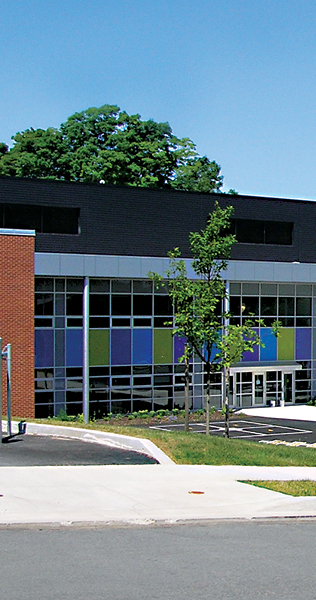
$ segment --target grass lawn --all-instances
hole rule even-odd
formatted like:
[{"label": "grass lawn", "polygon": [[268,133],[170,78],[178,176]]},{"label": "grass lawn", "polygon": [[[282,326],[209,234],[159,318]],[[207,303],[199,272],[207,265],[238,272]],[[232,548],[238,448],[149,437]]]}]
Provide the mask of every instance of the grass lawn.
[{"label": "grass lawn", "polygon": [[131,426],[98,422],[87,425],[78,423],[41,419],[34,422],[75,427],[103,431],[149,439],[168,455],[176,464],[233,465],[276,466],[316,466],[316,448],[299,448],[261,444],[244,440],[220,438],[216,436],[185,432],[169,432]]},{"label": "grass lawn", "polygon": [[265,488],[285,494],[298,497],[301,496],[316,496],[316,481],[308,480],[289,480],[285,481],[275,480],[248,480],[240,482],[259,487]]}]

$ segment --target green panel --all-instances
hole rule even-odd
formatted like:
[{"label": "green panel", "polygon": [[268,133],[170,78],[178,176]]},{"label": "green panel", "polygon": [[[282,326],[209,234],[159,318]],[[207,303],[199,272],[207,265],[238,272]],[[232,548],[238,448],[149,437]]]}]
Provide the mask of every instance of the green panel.
[{"label": "green panel", "polygon": [[168,329],[154,329],[154,364],[171,364],[173,361],[173,342],[172,331]]},{"label": "green panel", "polygon": [[98,366],[109,365],[109,346],[110,334],[109,330],[90,330],[89,335],[89,362],[90,366]]},{"label": "green panel", "polygon": [[277,340],[278,345],[278,349],[277,360],[294,360],[294,328],[284,328],[280,330],[280,334]]}]

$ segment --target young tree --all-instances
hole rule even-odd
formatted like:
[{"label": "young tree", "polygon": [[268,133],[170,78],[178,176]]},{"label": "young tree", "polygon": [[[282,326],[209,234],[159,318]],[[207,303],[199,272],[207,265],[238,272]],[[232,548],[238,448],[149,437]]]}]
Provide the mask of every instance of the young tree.
[{"label": "young tree", "polygon": [[[189,359],[195,353],[205,366],[206,376],[206,394],[205,398],[206,420],[206,433],[209,435],[211,376],[214,372],[226,370],[225,382],[229,381],[229,366],[237,361],[245,351],[253,351],[254,346],[260,344],[260,339],[253,327],[255,323],[248,321],[241,326],[228,324],[229,312],[226,307],[227,293],[223,277],[235,238],[229,231],[233,207],[221,208],[216,201],[205,228],[200,232],[190,234],[190,243],[193,259],[191,265],[196,276],[193,280],[188,276],[185,261],[180,258],[180,252],[178,248],[169,253],[169,267],[163,277],[167,280],[174,310],[174,335],[185,337],[185,347],[182,359],[185,365],[185,395],[186,429],[188,429],[189,397]],[[226,435],[229,435],[228,417],[229,413],[228,401],[226,397]],[[158,286],[164,278],[152,273],[150,274]]]}]

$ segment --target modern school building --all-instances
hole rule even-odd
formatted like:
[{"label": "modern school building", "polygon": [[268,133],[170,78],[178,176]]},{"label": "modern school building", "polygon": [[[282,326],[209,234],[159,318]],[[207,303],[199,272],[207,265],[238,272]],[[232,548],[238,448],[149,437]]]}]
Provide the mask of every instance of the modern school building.
[{"label": "modern school building", "polygon": [[[46,417],[66,408],[68,415],[83,412],[83,398],[89,401],[90,415],[184,406],[183,365],[177,362],[183,351],[183,340],[172,336],[172,327],[165,324],[173,314],[166,288],[156,289],[148,278],[148,271],[164,272],[168,265],[167,252],[178,246],[190,269],[189,233],[204,228],[215,199],[223,206],[234,205],[232,226],[238,241],[234,246],[225,277],[229,285],[231,322],[240,323],[250,315],[264,319],[266,326],[259,331],[265,347],[256,347],[231,369],[230,400],[233,406],[267,405],[271,402],[305,403],[316,394],[316,203],[310,201],[218,194],[214,195],[139,188],[1,177],[0,184],[0,335],[3,344],[12,343],[12,414],[23,417]],[[205,386],[203,364],[193,359],[191,366],[191,401],[193,409],[204,405]],[[212,404],[220,407],[222,399],[222,376],[217,372],[212,379]],[[272,335],[271,324],[278,317],[283,326],[278,340]]]}]

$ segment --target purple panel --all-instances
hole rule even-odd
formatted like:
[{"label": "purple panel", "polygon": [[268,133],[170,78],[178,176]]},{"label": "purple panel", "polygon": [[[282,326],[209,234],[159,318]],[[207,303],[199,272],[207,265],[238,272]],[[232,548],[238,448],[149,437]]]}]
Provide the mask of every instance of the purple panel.
[{"label": "purple panel", "polygon": [[112,329],[111,334],[111,365],[131,365],[131,329]]},{"label": "purple panel", "polygon": [[66,332],[66,366],[70,367],[75,366],[81,367],[83,364],[83,329],[67,329]]},{"label": "purple panel", "polygon": [[[243,358],[242,360],[246,362],[249,361],[259,361],[259,345],[257,345],[253,347],[253,352],[249,351],[244,352],[243,354]],[[259,329],[254,329],[254,330],[258,336],[259,334]]]},{"label": "purple panel", "polygon": [[35,330],[35,368],[50,367],[54,366],[54,345],[53,330]]},{"label": "purple panel", "polygon": [[152,329],[134,329],[133,334],[133,364],[140,365],[152,365]]},{"label": "purple panel", "polygon": [[176,334],[174,337],[174,363],[178,363],[178,359],[182,357],[184,352],[185,342],[186,338],[184,337],[178,337]]},{"label": "purple panel", "polygon": [[304,360],[311,359],[311,328],[297,328],[295,333],[296,337],[296,345],[295,360]]}]

